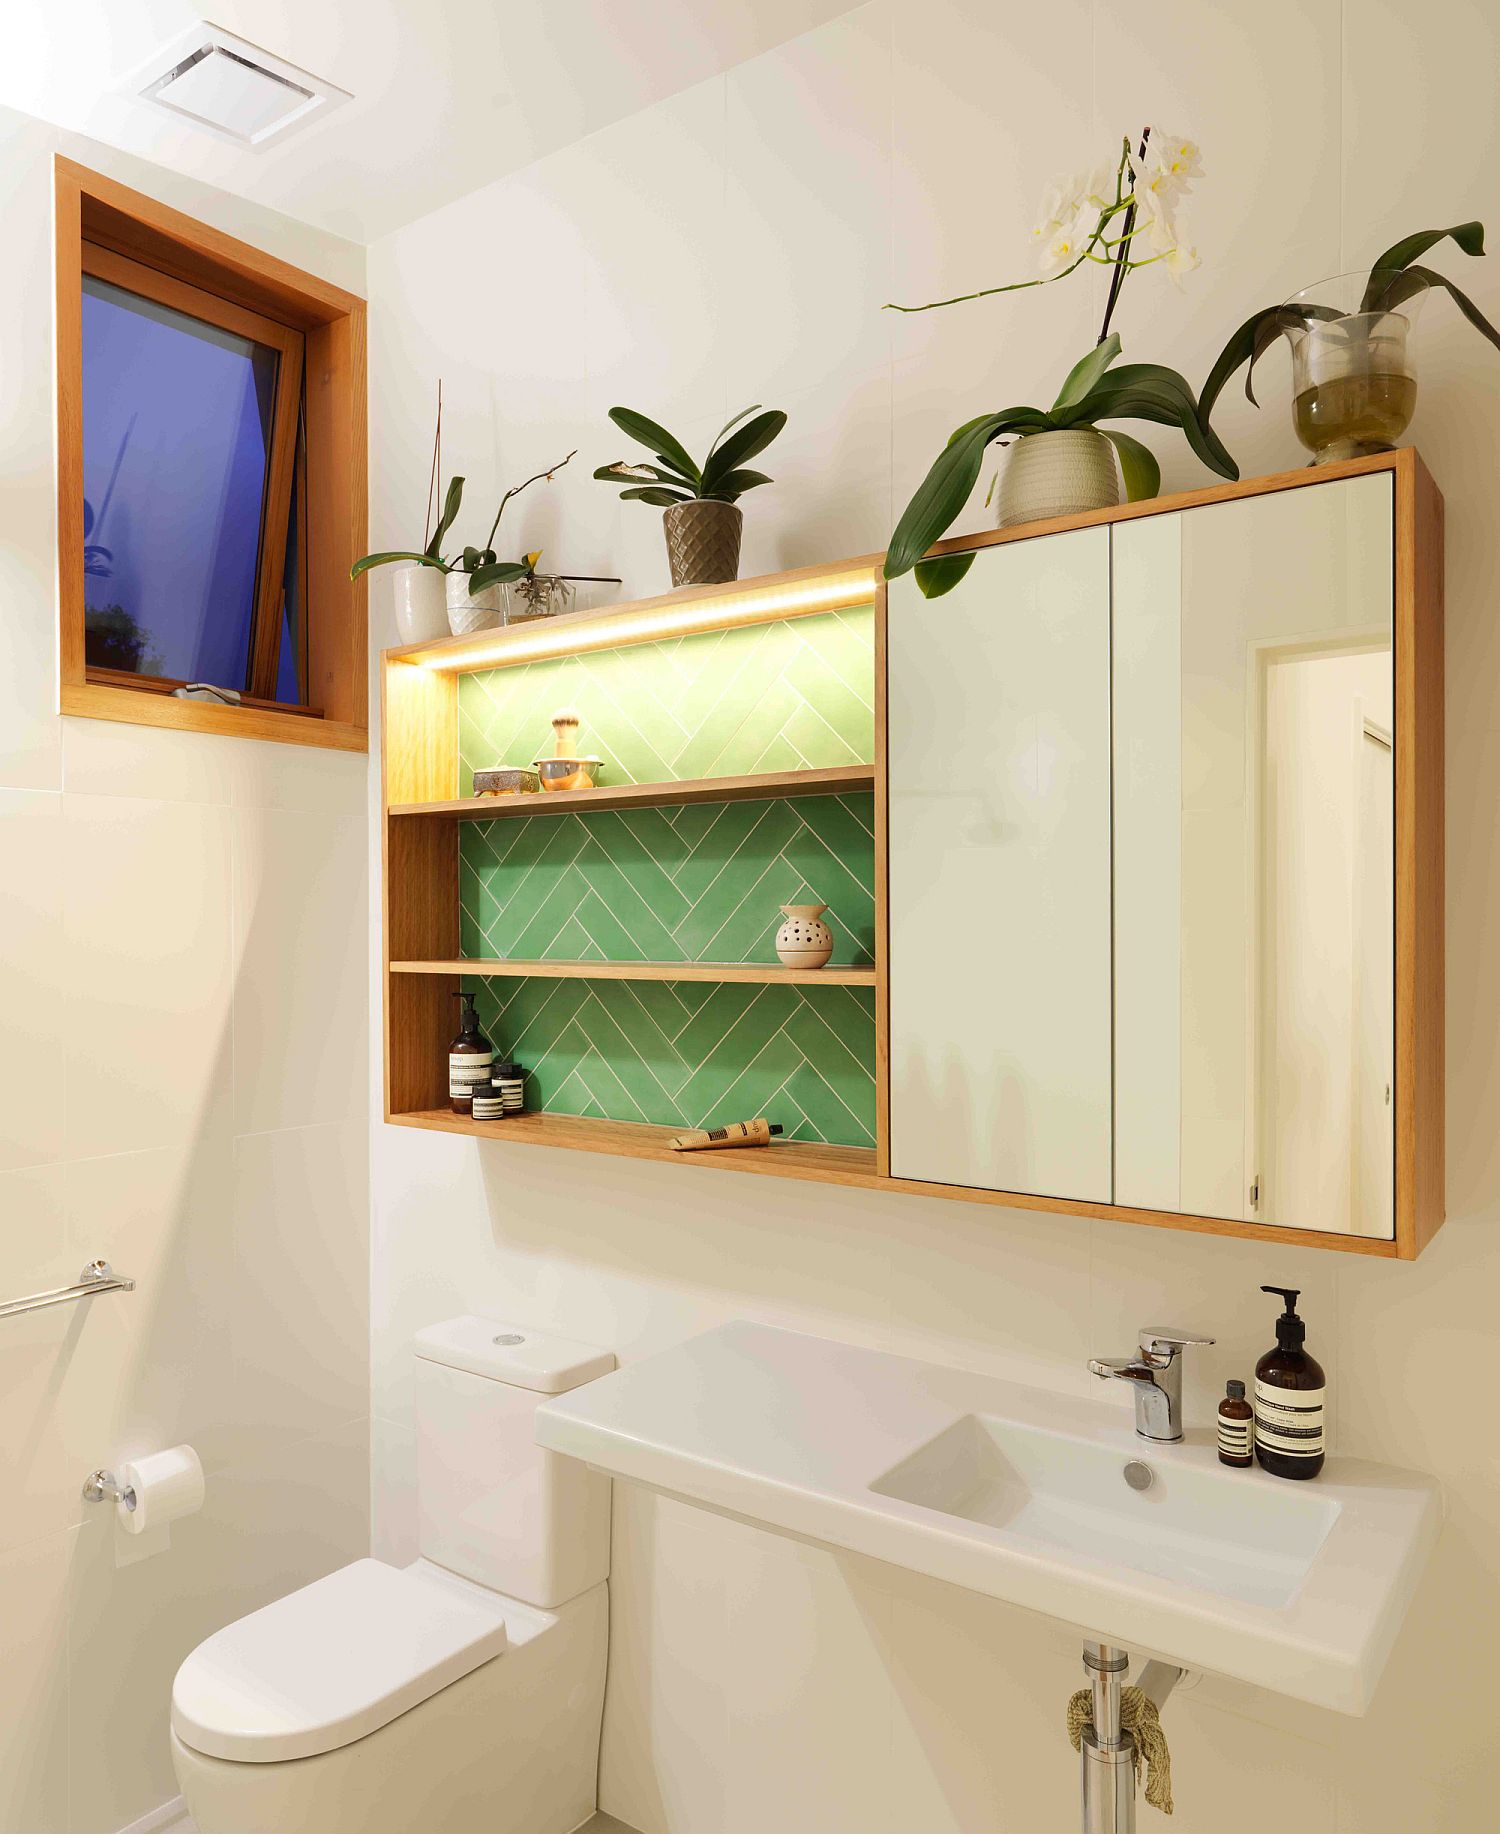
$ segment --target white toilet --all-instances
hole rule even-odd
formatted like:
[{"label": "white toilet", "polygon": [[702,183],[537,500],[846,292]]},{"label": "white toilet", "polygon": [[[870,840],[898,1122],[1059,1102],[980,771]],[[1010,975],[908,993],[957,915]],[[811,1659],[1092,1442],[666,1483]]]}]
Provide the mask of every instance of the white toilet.
[{"label": "white toilet", "polygon": [[421,1558],[405,1569],[362,1559],[217,1632],[186,1658],[173,1685],[171,1750],[182,1793],[201,1834],[568,1834],[593,1813],[608,1639],[609,1479],[534,1445],[533,1415],[540,1398],[581,1385],[615,1367],[611,1353],[488,1320],[463,1316],[420,1332],[415,1345]]}]

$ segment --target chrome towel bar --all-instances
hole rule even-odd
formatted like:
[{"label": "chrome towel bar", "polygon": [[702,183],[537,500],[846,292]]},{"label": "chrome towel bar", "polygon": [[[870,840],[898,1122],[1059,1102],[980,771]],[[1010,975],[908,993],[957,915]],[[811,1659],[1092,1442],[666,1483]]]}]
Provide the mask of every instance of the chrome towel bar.
[{"label": "chrome towel bar", "polygon": [[107,1261],[96,1258],[83,1268],[77,1282],[71,1285],[0,1304],[0,1317],[30,1312],[54,1305],[93,1297],[104,1292],[133,1290],[136,1284],[133,1279],[116,1274]]}]

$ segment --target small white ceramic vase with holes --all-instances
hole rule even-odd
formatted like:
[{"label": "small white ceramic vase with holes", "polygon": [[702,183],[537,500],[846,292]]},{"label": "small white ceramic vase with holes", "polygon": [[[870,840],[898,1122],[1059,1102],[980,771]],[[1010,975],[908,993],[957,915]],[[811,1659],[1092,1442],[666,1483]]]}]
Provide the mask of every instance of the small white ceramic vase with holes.
[{"label": "small white ceramic vase with holes", "polygon": [[832,932],[822,920],[822,913],[829,907],[821,903],[784,905],[780,907],[786,920],[777,931],[775,945],[779,961],[788,968],[815,969],[823,967],[830,959],[834,947]]},{"label": "small white ceramic vase with holes", "polygon": [[1113,506],[1122,500],[1114,447],[1103,435],[1089,428],[1041,432],[1019,438],[1009,449],[999,479],[997,526],[1004,527]]},{"label": "small white ceramic vase with holes", "polygon": [[446,574],[446,598],[448,627],[454,635],[465,635],[497,628],[502,624],[503,604],[503,586],[497,583],[471,596],[469,592],[469,575],[460,570]]},{"label": "small white ceramic vase with holes", "polygon": [[394,569],[394,604],[396,625],[401,643],[414,644],[434,641],[450,635],[445,598],[445,575],[440,569],[409,562]]}]

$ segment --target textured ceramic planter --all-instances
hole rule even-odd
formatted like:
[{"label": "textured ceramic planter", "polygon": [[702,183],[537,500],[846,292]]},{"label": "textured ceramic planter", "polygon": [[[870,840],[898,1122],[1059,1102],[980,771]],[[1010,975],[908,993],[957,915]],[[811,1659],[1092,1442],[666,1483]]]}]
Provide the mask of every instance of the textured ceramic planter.
[{"label": "textured ceramic planter", "polygon": [[471,597],[468,590],[470,576],[460,570],[446,574],[446,602],[448,627],[453,635],[462,635],[496,628],[502,624],[503,589],[500,584],[493,585]]},{"label": "textured ceramic planter", "polygon": [[731,582],[738,578],[743,520],[739,505],[714,501],[696,500],[671,505],[662,512],[673,587]]},{"label": "textured ceramic planter", "polygon": [[434,641],[450,634],[445,597],[445,574],[433,567],[410,563],[394,569],[394,602],[396,626],[402,643],[420,643]]},{"label": "textured ceramic planter", "polygon": [[828,926],[822,920],[822,913],[829,907],[821,903],[784,905],[780,907],[786,920],[778,929],[775,941],[777,955],[783,965],[790,968],[814,969],[823,967],[830,959],[833,949],[833,936]]},{"label": "textured ceramic planter", "polygon": [[1113,506],[1121,502],[1121,487],[1112,444],[1093,428],[1036,433],[1019,439],[1010,447],[1000,478],[997,526],[1004,527]]}]

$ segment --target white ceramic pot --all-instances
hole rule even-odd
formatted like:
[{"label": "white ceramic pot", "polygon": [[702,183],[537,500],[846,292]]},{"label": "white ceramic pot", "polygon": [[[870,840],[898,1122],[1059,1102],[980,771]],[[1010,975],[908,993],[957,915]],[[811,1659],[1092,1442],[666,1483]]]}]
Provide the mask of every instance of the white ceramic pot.
[{"label": "white ceramic pot", "polygon": [[497,583],[472,596],[469,592],[469,575],[460,570],[446,574],[447,623],[452,635],[463,635],[497,628],[502,624],[503,586]]},{"label": "white ceramic pot", "polygon": [[828,907],[821,903],[784,905],[780,907],[786,920],[778,929],[775,940],[776,951],[782,964],[790,968],[813,969],[822,967],[828,962],[833,950],[833,937],[830,929],[820,918]]},{"label": "white ceramic pot", "polygon": [[424,643],[446,637],[450,632],[445,599],[445,574],[438,569],[413,563],[408,563],[394,568],[394,602],[396,626],[402,643]]},{"label": "white ceramic pot", "polygon": [[997,526],[1004,527],[1113,506],[1121,502],[1121,486],[1113,447],[1104,436],[1091,428],[1042,432],[1019,438],[1009,449],[999,484]]}]

